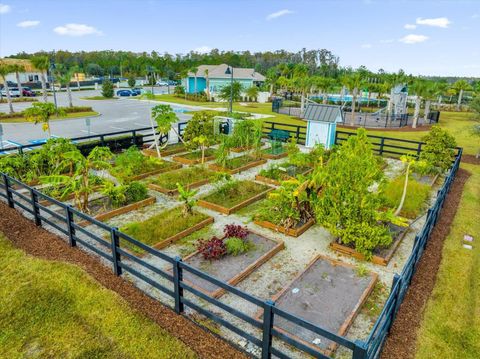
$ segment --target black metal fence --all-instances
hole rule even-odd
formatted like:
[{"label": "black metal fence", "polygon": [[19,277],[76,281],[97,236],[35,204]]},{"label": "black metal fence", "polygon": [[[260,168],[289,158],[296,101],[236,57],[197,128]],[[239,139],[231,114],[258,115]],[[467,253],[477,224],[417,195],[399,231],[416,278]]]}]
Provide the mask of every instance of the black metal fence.
[{"label": "black metal fence", "polygon": [[[274,302],[260,299],[214,278],[184,262],[178,257],[173,258],[133,238],[114,227],[109,226],[77,210],[65,203],[58,201],[27,185],[5,174],[1,174],[0,195],[11,208],[19,207],[39,226],[50,226],[66,236],[70,246],[80,246],[98,255],[111,264],[114,274],[120,277],[124,272],[163,293],[173,300],[175,313],[182,314],[188,308],[201,314],[260,348],[262,358],[289,358],[283,349],[273,344],[273,340],[280,340],[301,351],[318,358],[329,358],[320,349],[316,349],[274,328],[275,318],[282,318],[325,338],[350,351],[353,359],[377,358],[423,252],[459,166],[463,149],[457,148],[456,158],[446,177],[435,203],[428,211],[426,223],[415,239],[415,244],[411,254],[401,274],[395,277],[389,297],[367,340],[352,340],[338,335],[284,310],[276,307]],[[242,311],[207,295],[188,284],[183,279],[185,273],[189,273],[225,290],[229,294],[239,297],[264,312],[260,321]],[[389,154],[397,156],[413,151],[420,154],[423,143],[376,136],[369,136],[372,140],[374,150],[381,155]],[[253,331],[248,332],[232,322],[219,315],[217,311],[206,309],[193,300],[194,297],[208,303],[251,326]],[[354,133],[338,131],[336,137],[337,145]],[[133,245],[149,255],[137,258],[129,249]],[[60,211],[51,210],[50,204],[59,207]],[[80,225],[80,221],[86,221],[90,227]],[[103,236],[96,234],[93,229],[102,231]],[[169,269],[157,261],[167,262]],[[136,133],[145,129],[132,130]],[[157,260],[149,261],[148,256]]]}]

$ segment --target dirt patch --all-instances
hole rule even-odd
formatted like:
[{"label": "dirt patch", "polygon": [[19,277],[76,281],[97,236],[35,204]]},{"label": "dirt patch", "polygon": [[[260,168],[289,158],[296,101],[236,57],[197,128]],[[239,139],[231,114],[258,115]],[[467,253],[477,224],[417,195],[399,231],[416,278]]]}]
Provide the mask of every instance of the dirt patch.
[{"label": "dirt patch", "polygon": [[452,185],[451,190],[445,201],[438,221],[432,232],[431,236],[426,249],[419,263],[411,284],[401,305],[389,335],[388,336],[381,357],[385,359],[399,359],[414,358],[416,350],[416,345],[417,331],[421,324],[424,312],[427,302],[430,297],[436,282],[436,277],[442,258],[443,243],[450,231],[450,227],[452,223],[459,205],[464,185],[471,174],[467,171],[460,168]]},{"label": "dirt patch", "polygon": [[478,157],[478,158],[473,155],[469,154],[462,154],[462,162],[470,164],[479,165],[480,165],[480,157]]},{"label": "dirt patch", "polygon": [[175,337],[181,340],[193,350],[202,358],[247,358],[247,356],[235,349],[227,343],[214,335],[205,331],[183,316],[176,315],[173,311],[145,294],[128,281],[113,274],[111,269],[104,266],[98,260],[79,249],[69,247],[67,243],[59,237],[35,225],[15,210],[10,208],[4,203],[0,201],[0,229],[13,244],[34,256],[50,260],[57,260],[71,263],[79,266],[92,276],[105,287],[116,292],[128,302],[131,307],[151,319]]}]

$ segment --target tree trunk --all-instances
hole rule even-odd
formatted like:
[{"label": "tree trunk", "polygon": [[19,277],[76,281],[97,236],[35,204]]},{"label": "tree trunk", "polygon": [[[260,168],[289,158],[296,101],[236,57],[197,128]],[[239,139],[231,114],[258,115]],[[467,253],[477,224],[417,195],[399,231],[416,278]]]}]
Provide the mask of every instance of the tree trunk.
[{"label": "tree trunk", "polygon": [[461,105],[463,94],[463,89],[461,89],[459,93],[457,104],[457,111],[460,111]]},{"label": "tree trunk", "polygon": [[8,104],[9,106],[9,110],[10,114],[14,113],[12,102],[12,100],[10,92],[7,81],[5,77],[3,77],[4,83],[7,99]]},{"label": "tree trunk", "polygon": [[73,107],[72,97],[71,88],[70,90],[70,86],[68,83],[66,86],[66,89],[69,101],[69,107]]},{"label": "tree trunk", "polygon": [[48,102],[48,97],[46,83],[45,73],[42,70],[41,76],[41,80],[42,90],[43,98],[44,102]]},{"label": "tree trunk", "polygon": [[273,86],[274,88],[273,84],[270,84],[270,97],[274,96],[273,95]]},{"label": "tree trunk", "polygon": [[424,119],[424,123],[427,123],[429,114],[430,112],[431,100],[426,100],[425,107]]},{"label": "tree trunk", "polygon": [[414,115],[413,119],[412,128],[416,128],[417,126],[420,110],[421,100],[419,96],[417,95],[415,99],[415,106]]},{"label": "tree trunk", "polygon": [[403,191],[400,203],[398,207],[394,213],[395,216],[398,216],[400,213],[404,204],[406,196],[408,185],[408,180],[410,168],[412,162],[409,162],[407,166],[405,179]]},{"label": "tree trunk", "polygon": [[17,83],[19,91],[20,98],[21,98],[25,97],[23,95],[23,90],[20,80],[19,72],[15,72]]},{"label": "tree trunk", "polygon": [[301,113],[303,113],[304,112],[305,100],[304,92],[302,90],[301,101]]},{"label": "tree trunk", "polygon": [[206,80],[206,88],[207,100],[210,101],[210,97],[211,97],[210,93],[209,82],[209,78],[207,75]]},{"label": "tree trunk", "polygon": [[352,93],[352,101],[351,118],[351,123],[350,121],[351,126],[354,126],[355,124],[355,108],[357,93],[357,89],[355,88]]},{"label": "tree trunk", "polygon": [[325,89],[325,92],[323,94],[323,104],[327,104],[328,102],[328,93]]}]

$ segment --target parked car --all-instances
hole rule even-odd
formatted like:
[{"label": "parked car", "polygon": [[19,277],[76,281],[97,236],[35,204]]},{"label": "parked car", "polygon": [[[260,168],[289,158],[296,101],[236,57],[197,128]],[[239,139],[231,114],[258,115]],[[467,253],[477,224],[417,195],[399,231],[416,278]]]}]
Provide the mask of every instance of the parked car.
[{"label": "parked car", "polygon": [[172,86],[176,86],[177,84],[177,82],[173,80],[169,80],[168,82],[167,80],[168,85]]},{"label": "parked car", "polygon": [[131,90],[133,94],[133,96],[137,95],[141,95],[142,91],[142,89],[138,88],[132,88]]},{"label": "parked car", "polygon": [[[12,87],[13,88],[9,88],[9,92],[11,97],[20,97],[20,92],[18,88]],[[6,97],[7,95],[6,88],[3,88],[1,92],[0,93],[2,97]]]},{"label": "parked car", "polygon": [[116,94],[121,97],[135,96],[131,90],[127,89],[121,89],[123,90],[118,90]]},{"label": "parked car", "polygon": [[169,85],[168,82],[161,80],[159,81],[157,81],[156,85],[159,86],[167,86]]},{"label": "parked car", "polygon": [[30,87],[22,87],[22,90],[23,96],[31,97],[35,97],[36,95],[37,94],[33,91],[32,91]]}]

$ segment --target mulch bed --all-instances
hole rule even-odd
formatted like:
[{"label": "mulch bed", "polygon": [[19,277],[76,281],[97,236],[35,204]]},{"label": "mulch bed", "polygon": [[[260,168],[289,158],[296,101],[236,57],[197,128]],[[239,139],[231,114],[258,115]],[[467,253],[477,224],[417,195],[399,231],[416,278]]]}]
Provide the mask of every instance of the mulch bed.
[{"label": "mulch bed", "polygon": [[0,231],[17,247],[31,255],[49,260],[57,260],[74,264],[79,266],[92,276],[105,287],[116,292],[126,300],[131,307],[157,323],[161,327],[168,331],[171,335],[182,341],[193,350],[202,358],[249,358],[244,354],[240,352],[221,339],[201,328],[186,318],[176,314],[170,309],[145,294],[128,281],[114,275],[111,269],[101,264],[99,260],[76,247],[72,248],[62,239],[40,227],[36,227],[33,222],[24,217],[17,211],[8,207],[5,203],[0,202]]},{"label": "mulch bed", "polygon": [[461,161],[465,163],[477,165],[480,165],[480,157],[478,158],[477,159],[474,155],[468,154],[462,154],[462,157]]},{"label": "mulch bed", "polygon": [[435,286],[436,276],[441,263],[443,246],[444,241],[450,231],[450,227],[453,221],[460,202],[464,185],[471,174],[467,171],[460,168],[452,185],[451,190],[445,201],[438,221],[432,232],[430,239],[419,263],[411,284],[401,305],[393,325],[384,346],[381,358],[388,359],[399,359],[414,358],[416,351],[416,347],[417,331],[421,324],[425,308],[428,300]]}]

